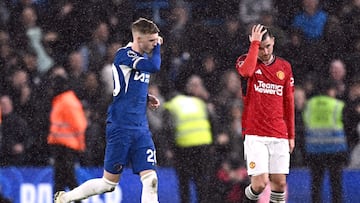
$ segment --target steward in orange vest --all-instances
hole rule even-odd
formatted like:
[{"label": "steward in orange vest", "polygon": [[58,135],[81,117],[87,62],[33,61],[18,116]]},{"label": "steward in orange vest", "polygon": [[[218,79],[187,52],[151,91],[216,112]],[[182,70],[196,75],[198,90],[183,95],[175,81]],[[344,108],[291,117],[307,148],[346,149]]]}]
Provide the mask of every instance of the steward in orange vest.
[{"label": "steward in orange vest", "polygon": [[68,90],[55,96],[52,101],[52,107],[50,115],[50,130],[47,141],[48,141],[48,144],[62,145],[77,151],[84,151],[86,146],[85,145],[85,133],[87,126],[87,122],[83,108],[82,104],[76,95],[74,91]]}]

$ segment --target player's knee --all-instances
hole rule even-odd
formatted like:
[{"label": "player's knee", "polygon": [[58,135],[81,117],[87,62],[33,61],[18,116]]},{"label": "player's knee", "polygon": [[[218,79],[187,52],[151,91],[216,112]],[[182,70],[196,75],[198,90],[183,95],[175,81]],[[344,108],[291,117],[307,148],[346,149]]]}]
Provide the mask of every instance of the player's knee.
[{"label": "player's knee", "polygon": [[268,182],[252,182],[251,185],[252,189],[257,193],[259,193],[263,192],[266,187],[267,183]]},{"label": "player's knee", "polygon": [[155,171],[152,171],[146,174],[141,177],[141,181],[145,190],[150,191],[154,193],[157,193],[158,185],[158,180],[157,175]]},{"label": "player's knee", "polygon": [[286,181],[275,181],[277,182],[272,182],[272,186],[274,190],[275,189],[277,191],[284,191],[287,185]]},{"label": "player's knee", "polygon": [[278,175],[274,176],[272,176],[271,181],[272,185],[272,189],[274,189],[276,191],[284,191],[287,185],[286,180],[285,174],[284,176]]},{"label": "player's knee", "polygon": [[269,178],[267,176],[261,175],[262,176],[257,176],[253,179],[251,183],[252,189],[259,193],[261,193],[265,188],[269,182]]},{"label": "player's knee", "polygon": [[117,184],[117,183],[110,181],[105,178],[102,178],[102,182],[101,187],[98,188],[101,190],[101,193],[111,192],[114,191]]},{"label": "player's knee", "polygon": [[252,189],[253,189],[255,193],[262,193],[264,190],[266,186],[265,184],[255,184],[253,185],[252,183]]}]

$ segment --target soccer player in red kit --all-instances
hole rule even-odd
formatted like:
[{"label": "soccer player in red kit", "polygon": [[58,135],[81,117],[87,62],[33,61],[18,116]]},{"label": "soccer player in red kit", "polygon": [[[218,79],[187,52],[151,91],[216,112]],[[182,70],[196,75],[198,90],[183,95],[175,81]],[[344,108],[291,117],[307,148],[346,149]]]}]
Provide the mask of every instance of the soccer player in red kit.
[{"label": "soccer player in red kit", "polygon": [[285,60],[273,54],[275,39],[269,28],[259,24],[252,27],[251,35],[249,36],[250,46],[248,53],[239,57],[236,63],[236,68],[243,82],[243,91],[244,109],[242,117],[242,122],[244,139],[244,151],[247,164],[248,175],[251,176],[251,184],[245,190],[245,197],[244,202],[256,202],[268,183],[271,187],[270,202],[284,203],[286,198],[286,177],[289,172],[290,158],[290,154],[293,150],[295,146],[294,117],[294,81],[290,64]]}]

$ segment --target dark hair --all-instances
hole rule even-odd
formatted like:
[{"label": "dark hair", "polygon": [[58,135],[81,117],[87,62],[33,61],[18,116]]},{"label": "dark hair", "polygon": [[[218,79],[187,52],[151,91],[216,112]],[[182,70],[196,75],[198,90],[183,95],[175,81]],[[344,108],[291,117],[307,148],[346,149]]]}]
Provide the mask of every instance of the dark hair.
[{"label": "dark hair", "polygon": [[331,89],[336,89],[336,83],[331,79],[328,77],[318,81],[318,90],[320,94],[327,94],[327,91]]},{"label": "dark hair", "polygon": [[263,41],[268,37],[273,38],[271,37],[275,37],[274,36],[270,28],[266,26],[264,26],[261,31],[267,30],[266,31],[262,37],[261,41]]},{"label": "dark hair", "polygon": [[132,31],[135,32],[137,31],[143,34],[155,34],[160,32],[159,28],[158,27],[153,21],[143,18],[139,18],[139,19],[132,23],[131,28]]},{"label": "dark hair", "polygon": [[58,75],[51,79],[50,83],[50,87],[53,92],[52,93],[53,95],[51,96],[56,96],[70,89],[69,81],[66,77],[59,75]]}]

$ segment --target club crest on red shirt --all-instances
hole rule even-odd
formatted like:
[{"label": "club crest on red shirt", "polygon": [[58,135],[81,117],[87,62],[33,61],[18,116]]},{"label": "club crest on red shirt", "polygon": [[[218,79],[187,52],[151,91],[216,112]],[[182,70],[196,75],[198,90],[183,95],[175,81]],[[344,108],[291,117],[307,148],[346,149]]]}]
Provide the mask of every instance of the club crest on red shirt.
[{"label": "club crest on red shirt", "polygon": [[285,73],[282,71],[278,71],[277,73],[276,71],[276,76],[281,80],[283,80],[285,77]]}]

